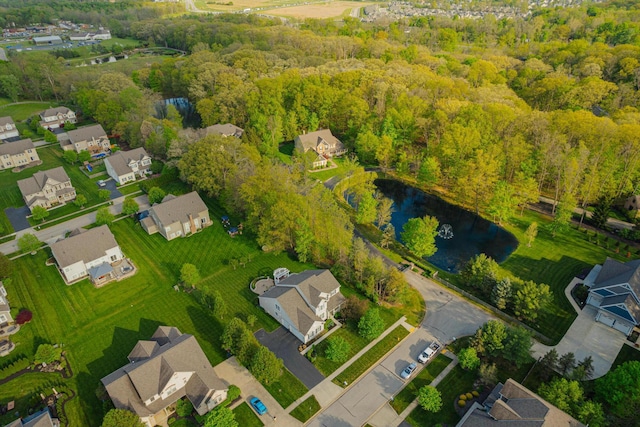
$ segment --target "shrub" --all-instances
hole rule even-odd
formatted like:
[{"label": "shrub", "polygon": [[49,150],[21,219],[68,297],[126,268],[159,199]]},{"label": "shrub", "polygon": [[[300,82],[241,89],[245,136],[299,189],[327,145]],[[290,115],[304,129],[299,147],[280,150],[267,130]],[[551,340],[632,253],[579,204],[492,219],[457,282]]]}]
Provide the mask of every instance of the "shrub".
[{"label": "shrub", "polygon": [[26,310],[21,310],[18,314],[15,320],[18,325],[22,325],[27,323],[31,321],[33,316],[31,311],[24,309]]},{"label": "shrub", "polygon": [[460,400],[466,400],[466,394],[461,394],[459,397]]},{"label": "shrub", "polygon": [[468,401],[469,400],[473,399],[473,394],[469,392],[470,393],[466,393],[466,397]]},{"label": "shrub", "polygon": [[458,406],[463,407],[467,406],[466,405],[466,401],[461,399],[461,400],[458,401]]},{"label": "shrub", "polygon": [[479,397],[479,392],[475,390],[472,392],[473,397],[474,396],[475,397]]},{"label": "shrub", "polygon": [[183,417],[188,417],[192,413],[194,408],[191,402],[187,399],[181,399],[177,401],[176,406],[176,412],[178,416]]},{"label": "shrub", "polygon": [[239,387],[235,385],[230,385],[228,391],[227,399],[231,402],[232,402],[236,399],[241,395],[241,391]]}]

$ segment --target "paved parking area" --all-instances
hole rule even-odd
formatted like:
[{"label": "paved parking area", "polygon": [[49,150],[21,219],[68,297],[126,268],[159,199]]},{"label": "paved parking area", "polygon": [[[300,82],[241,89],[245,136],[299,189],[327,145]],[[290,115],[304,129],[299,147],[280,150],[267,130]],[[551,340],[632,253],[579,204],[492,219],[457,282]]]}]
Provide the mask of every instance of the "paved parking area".
[{"label": "paved parking area", "polygon": [[324,377],[311,362],[299,353],[297,349],[301,342],[292,334],[282,327],[280,327],[271,333],[268,333],[262,329],[256,332],[255,335],[259,342],[271,350],[275,355],[283,360],[286,368],[294,374],[309,389],[314,387],[324,380]]},{"label": "paved parking area", "polygon": [[[569,352],[573,352],[578,362],[590,355],[593,359],[594,372],[593,379],[600,377],[608,372],[625,342],[626,338],[624,334],[601,323],[595,321],[597,309],[591,306],[585,306],[562,339],[555,348],[560,356]],[[532,349],[535,357],[541,357],[553,347],[535,342]]]},{"label": "paved parking area", "polygon": [[27,206],[23,206],[19,208],[6,208],[5,212],[12,226],[16,232],[27,229],[31,227],[26,217],[30,214],[30,212]]}]

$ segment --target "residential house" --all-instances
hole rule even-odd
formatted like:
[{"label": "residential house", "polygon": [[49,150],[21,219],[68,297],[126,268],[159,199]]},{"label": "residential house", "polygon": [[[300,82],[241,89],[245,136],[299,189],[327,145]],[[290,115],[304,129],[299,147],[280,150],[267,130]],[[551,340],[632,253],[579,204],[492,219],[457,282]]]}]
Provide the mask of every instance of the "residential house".
[{"label": "residential house", "polygon": [[40,161],[37,151],[31,139],[28,138],[17,141],[3,144],[0,145],[0,170],[12,168],[19,166],[23,166]]},{"label": "residential house", "polygon": [[111,39],[111,35],[110,30],[106,30],[101,28],[96,32],[78,32],[74,33],[69,36],[70,41],[80,41],[101,40],[107,40]]},{"label": "residential house", "polygon": [[7,293],[1,281],[0,284],[0,328],[3,328],[7,326],[11,323],[13,323],[13,319],[10,313],[10,307],[9,302],[7,298]]},{"label": "residential house", "polygon": [[148,210],[149,215],[141,221],[142,228],[150,234],[158,232],[168,240],[171,240],[178,237],[185,237],[211,225],[208,209],[196,191],[177,197],[170,194],[165,197],[162,202],[154,205]]},{"label": "residential house", "polygon": [[98,124],[81,128],[67,132],[68,138],[69,138],[68,142],[61,142],[61,147],[65,150],[74,150],[79,153],[82,151],[88,150],[93,155],[110,152],[110,142],[107,135],[102,126]]},{"label": "residential house", "polygon": [[50,245],[51,250],[59,270],[65,281],[69,284],[89,276],[93,283],[99,285],[115,278],[114,266],[125,258],[107,224],[89,230],[77,229],[71,232],[69,236]]},{"label": "residential house", "polygon": [[89,32],[77,32],[69,35],[69,40],[72,41],[87,41],[92,39],[93,38],[93,34]]},{"label": "residential house", "polygon": [[624,263],[608,257],[602,265],[595,265],[583,282],[589,289],[589,294],[586,303],[598,308],[595,320],[605,324],[628,335],[640,324],[640,260],[635,260]]},{"label": "residential house", "polygon": [[318,156],[313,163],[313,168],[326,166],[328,158],[339,156],[347,152],[347,150],[342,142],[337,139],[328,128],[321,130],[297,136],[294,140],[295,144],[295,149],[300,153],[306,153],[310,151],[315,152]]},{"label": "residential house", "polygon": [[111,35],[110,30],[101,28],[98,31],[93,34],[93,39],[96,40],[107,40],[111,39]]},{"label": "residential house", "polygon": [[11,117],[7,116],[8,117],[0,117],[0,139],[3,143],[7,140],[19,137],[19,132],[16,126]]},{"label": "residential house", "polygon": [[624,205],[624,209],[630,213],[633,218],[635,218],[639,216],[640,210],[640,195],[635,195],[628,197],[625,201]]},{"label": "residential house", "polygon": [[583,424],[512,379],[508,379],[504,384],[499,383],[481,405],[475,401],[455,427],[521,426],[526,427],[585,427]]},{"label": "residential house", "polygon": [[143,148],[138,148],[128,151],[119,151],[104,160],[107,172],[117,183],[121,185],[136,180],[136,176],[140,177],[150,173],[151,158]]},{"label": "residential house", "polygon": [[137,414],[142,422],[151,427],[162,423],[171,412],[168,407],[185,396],[190,401],[198,414],[203,416],[226,399],[228,387],[215,373],[210,363],[194,336],[181,333],[176,327],[160,326],[149,340],[139,340],[127,358],[130,363],[101,379],[116,408],[132,411]]},{"label": "residential house", "polygon": [[206,135],[221,135],[225,137],[233,136],[239,138],[241,138],[244,133],[243,129],[229,123],[225,124],[218,124],[210,126],[205,129]]},{"label": "residential house", "polygon": [[31,211],[36,206],[41,206],[47,209],[55,205],[65,203],[74,200],[76,196],[76,191],[63,167],[59,167],[49,170],[36,172],[32,177],[20,180],[17,183],[26,204]]},{"label": "residential house", "polygon": [[309,270],[296,274],[292,274],[285,268],[280,268],[274,271],[274,286],[259,296],[259,303],[262,308],[279,322],[303,343],[307,343],[323,331],[324,322],[338,311],[345,300],[344,296],[340,293],[340,284],[329,270]]},{"label": "residential house", "polygon": [[48,407],[23,419],[18,419],[13,422],[6,425],[5,427],[59,427],[61,422],[56,418],[52,418],[50,413]]},{"label": "residential house", "polygon": [[46,129],[50,130],[59,128],[64,127],[64,124],[68,122],[73,124],[77,123],[77,119],[75,113],[67,107],[62,106],[54,108],[50,108],[44,111],[40,114],[41,121],[39,122],[40,126]]}]

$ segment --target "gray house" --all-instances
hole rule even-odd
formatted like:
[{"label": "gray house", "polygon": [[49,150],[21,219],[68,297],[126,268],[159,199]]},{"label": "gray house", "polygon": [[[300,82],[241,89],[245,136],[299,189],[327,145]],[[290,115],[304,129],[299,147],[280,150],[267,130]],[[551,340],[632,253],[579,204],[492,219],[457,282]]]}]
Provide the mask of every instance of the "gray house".
[{"label": "gray house", "polygon": [[143,423],[151,427],[162,423],[171,412],[168,408],[178,400],[185,397],[191,402],[199,415],[203,416],[227,398],[228,387],[215,373],[209,361],[193,335],[181,333],[176,327],[160,326],[149,340],[140,340],[127,357],[130,363],[101,379],[116,408],[128,410],[137,414]]},{"label": "gray house", "polygon": [[171,240],[177,237],[184,237],[194,233],[211,225],[208,209],[196,191],[177,197],[170,194],[165,197],[161,203],[156,204],[149,209],[149,216],[140,221],[144,230],[151,234],[158,232],[168,240]]},{"label": "gray house", "polygon": [[135,181],[137,176],[138,178],[150,173],[150,167],[152,162],[151,158],[144,149],[141,147],[128,151],[119,151],[104,160],[104,162],[108,175],[114,179],[117,183],[121,185],[126,183]]},{"label": "gray house", "polygon": [[584,284],[589,287],[589,295],[586,303],[597,308],[596,320],[624,333],[628,336],[640,322],[640,260],[635,260],[624,263],[607,257],[603,265],[596,265],[584,280]]},{"label": "gray house", "polygon": [[225,137],[233,136],[239,138],[243,137],[244,130],[230,123],[225,124],[218,124],[207,127],[205,130],[206,135],[221,135]]},{"label": "gray house", "polygon": [[321,167],[327,165],[327,159],[345,154],[347,151],[343,143],[334,136],[329,129],[323,129],[317,131],[297,136],[294,140],[296,150],[300,153],[306,153],[311,151],[317,154],[317,158],[313,161],[313,167]]},{"label": "gray house", "polygon": [[274,271],[274,286],[259,297],[259,303],[262,308],[305,344],[314,338],[323,331],[324,321],[337,312],[345,300],[344,296],[340,292],[340,284],[329,270],[309,270],[296,274],[292,274],[285,268],[280,268]]}]

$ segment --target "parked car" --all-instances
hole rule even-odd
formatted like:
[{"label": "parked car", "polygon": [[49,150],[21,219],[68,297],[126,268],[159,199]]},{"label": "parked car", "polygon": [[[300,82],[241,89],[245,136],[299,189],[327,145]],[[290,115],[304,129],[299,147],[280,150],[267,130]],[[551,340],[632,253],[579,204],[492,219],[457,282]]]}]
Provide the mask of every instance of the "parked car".
[{"label": "parked car", "polygon": [[97,181],[98,186],[100,187],[104,187],[106,186],[106,182],[104,180],[101,180]]},{"label": "parked car", "polygon": [[400,376],[401,376],[402,379],[406,379],[410,378],[410,377],[416,369],[417,368],[417,364],[415,363],[411,363],[402,371]]},{"label": "parked car", "polygon": [[425,363],[432,358],[433,355],[437,353],[440,348],[440,345],[436,342],[435,341],[430,344],[430,346],[425,349],[417,358],[419,362],[424,364]]},{"label": "parked car", "polygon": [[255,397],[253,397],[250,401],[251,405],[258,414],[261,415],[265,414],[267,412],[267,408],[266,407],[259,398]]}]

